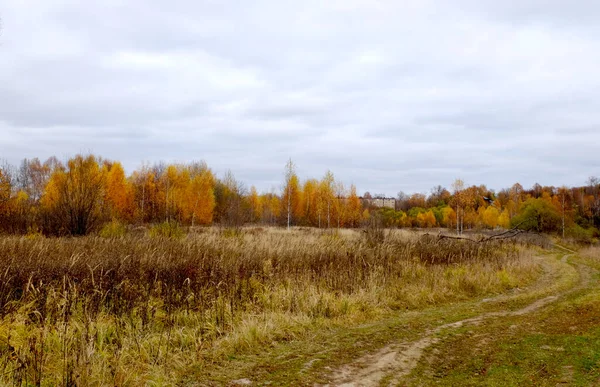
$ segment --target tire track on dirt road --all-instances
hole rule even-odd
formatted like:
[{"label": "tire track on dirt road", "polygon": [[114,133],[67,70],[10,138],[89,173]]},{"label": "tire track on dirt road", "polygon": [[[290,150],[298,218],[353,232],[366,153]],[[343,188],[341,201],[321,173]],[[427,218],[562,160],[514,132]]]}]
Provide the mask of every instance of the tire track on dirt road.
[{"label": "tire track on dirt road", "polygon": [[[557,245],[556,247],[564,251],[561,261],[574,267],[579,275],[578,283],[574,286],[567,290],[541,298],[518,310],[507,310],[483,313],[473,317],[450,323],[441,325],[426,331],[420,339],[412,342],[404,343],[393,343],[386,346],[374,353],[368,354],[349,364],[343,366],[331,373],[330,383],[323,386],[365,387],[380,386],[384,380],[386,385],[396,385],[416,367],[426,349],[436,344],[441,340],[437,335],[445,330],[456,329],[466,325],[476,325],[487,319],[514,316],[519,316],[532,313],[575,291],[580,290],[588,286],[591,280],[592,273],[597,270],[580,263],[569,263],[568,258],[576,252]],[[506,298],[505,294],[496,298]],[[484,301],[494,301],[494,299]]]}]

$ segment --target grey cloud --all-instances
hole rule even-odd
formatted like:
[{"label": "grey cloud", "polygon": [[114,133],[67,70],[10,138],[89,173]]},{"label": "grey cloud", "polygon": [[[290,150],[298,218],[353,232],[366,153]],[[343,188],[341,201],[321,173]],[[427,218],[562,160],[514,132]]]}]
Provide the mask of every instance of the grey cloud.
[{"label": "grey cloud", "polygon": [[372,192],[426,192],[436,184],[449,185],[457,177],[497,189],[514,184],[583,184],[587,176],[600,173],[595,149],[600,141],[600,79],[598,75],[600,32],[596,24],[600,6],[590,0],[567,4],[560,0],[515,2],[461,0],[416,2],[383,0],[308,1],[260,0],[251,2],[174,0],[170,2],[109,0],[95,5],[59,0],[6,0],[0,7],[4,30],[0,40],[0,156],[15,164],[23,157],[67,156],[88,150],[124,162],[129,172],[143,162],[205,160],[219,175],[231,168],[237,178],[262,190],[279,189],[283,165],[292,156],[302,177],[321,177],[329,168],[340,179]]},{"label": "grey cloud", "polygon": [[581,0],[573,7],[566,6],[565,2],[560,0],[531,0],[520,2],[509,3],[490,0],[468,0],[464,2],[466,10],[479,13],[492,19],[515,24],[521,24],[544,23],[554,25],[557,27],[568,28],[595,27],[597,24],[597,19],[600,14],[600,5],[595,0]]}]

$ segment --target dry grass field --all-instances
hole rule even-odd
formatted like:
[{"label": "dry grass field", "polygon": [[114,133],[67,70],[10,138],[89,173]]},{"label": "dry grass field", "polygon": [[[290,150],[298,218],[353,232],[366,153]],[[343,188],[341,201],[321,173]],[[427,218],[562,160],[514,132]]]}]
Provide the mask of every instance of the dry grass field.
[{"label": "dry grass field", "polygon": [[222,369],[224,364],[241,356],[264,353],[279,343],[310,341],[316,331],[352,327],[386,318],[392,314],[496,294],[531,283],[541,273],[538,264],[532,258],[532,249],[514,241],[476,243],[425,236],[406,231],[355,230],[323,231],[312,229],[261,229],[224,230],[208,228],[168,238],[142,232],[112,237],[91,236],[78,238],[0,237],[0,384],[17,386],[34,385],[169,385],[188,380],[190,374],[200,375],[200,381],[210,385],[211,368]]}]

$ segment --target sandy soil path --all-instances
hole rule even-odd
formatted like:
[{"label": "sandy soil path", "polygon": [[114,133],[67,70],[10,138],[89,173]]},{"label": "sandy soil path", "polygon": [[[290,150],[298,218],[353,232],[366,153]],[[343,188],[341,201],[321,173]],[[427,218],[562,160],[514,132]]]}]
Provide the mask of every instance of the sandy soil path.
[{"label": "sandy soil path", "polygon": [[[517,310],[507,310],[485,313],[466,319],[438,326],[427,331],[416,341],[404,343],[392,343],[375,352],[364,356],[331,372],[330,383],[324,386],[362,386],[366,387],[373,386],[380,386],[384,381],[386,385],[396,385],[416,367],[424,352],[427,348],[439,342],[438,333],[450,329],[454,329],[467,325],[478,324],[487,319],[511,316],[518,316],[532,313],[554,302],[564,296],[579,289],[585,288],[589,284],[592,274],[595,270],[587,266],[579,264],[573,264],[579,273],[579,281],[575,286],[567,290],[538,299],[522,308]],[[555,246],[564,252],[561,261],[566,264],[569,256],[575,252],[559,246]],[[495,301],[493,299],[488,299],[481,302]],[[505,298],[505,295],[497,298]]]}]

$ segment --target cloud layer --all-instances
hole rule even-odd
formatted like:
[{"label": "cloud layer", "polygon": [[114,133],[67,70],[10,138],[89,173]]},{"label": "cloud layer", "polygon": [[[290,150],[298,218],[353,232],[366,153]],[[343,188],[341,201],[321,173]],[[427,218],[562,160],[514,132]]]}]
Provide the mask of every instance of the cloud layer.
[{"label": "cloud layer", "polygon": [[92,152],[123,161],[129,172],[145,161],[187,161],[203,159],[219,174],[231,169],[238,178],[263,190],[279,187],[286,159],[293,158],[302,177],[321,177],[328,168],[340,179],[366,190],[394,195],[397,191],[424,192],[436,184],[449,185],[456,178],[497,189],[514,184],[582,185],[589,175],[600,175],[600,72],[600,29],[597,24],[600,6],[595,0],[574,2],[530,0],[515,5],[490,0],[452,1],[341,0],[323,1],[262,0],[243,2],[226,0],[174,1],[109,0],[101,4],[64,0],[6,0],[0,6],[3,30],[0,36],[0,157],[14,163],[25,157],[69,156],[79,152]]}]

